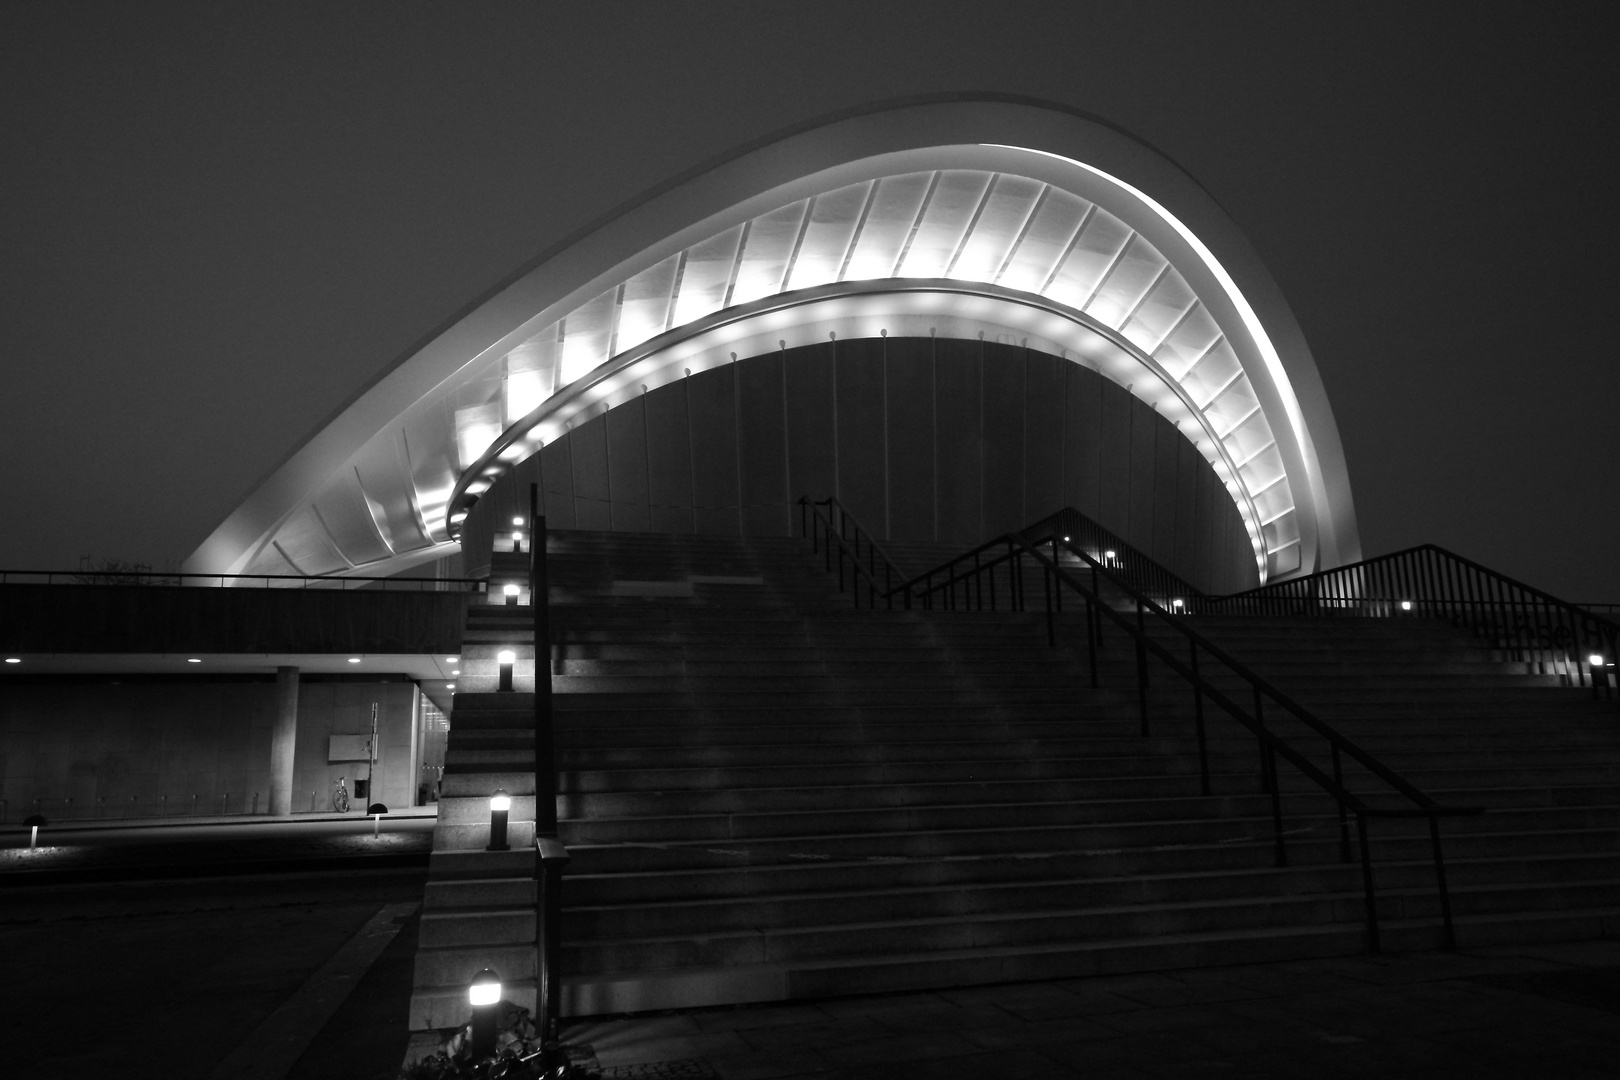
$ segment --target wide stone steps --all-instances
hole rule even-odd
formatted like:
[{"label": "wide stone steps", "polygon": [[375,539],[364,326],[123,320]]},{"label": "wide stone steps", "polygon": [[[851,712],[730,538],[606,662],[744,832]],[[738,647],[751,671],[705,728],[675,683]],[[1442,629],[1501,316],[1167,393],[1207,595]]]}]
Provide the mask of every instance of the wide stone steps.
[{"label": "wide stone steps", "polygon": [[[1026,613],[854,611],[798,541],[558,532],[551,540],[552,648],[562,833],[573,858],[564,891],[565,1009],[577,1014],[1350,952],[1363,948],[1361,867],[1343,862],[1337,806],[1284,762],[1279,764],[1288,867],[1275,867],[1270,797],[1261,792],[1254,738],[1207,700],[1204,713],[1214,796],[1200,796],[1192,693],[1156,660],[1150,661],[1150,737],[1140,735],[1134,648],[1110,621],[1096,653],[1100,690],[1091,690],[1088,628],[1073,597],[1055,621],[1060,647],[1048,649],[1037,574],[1025,574]],[[1445,804],[1490,806],[1487,815],[1444,819],[1441,827],[1460,935],[1466,943],[1567,936],[1604,926],[1620,906],[1620,796],[1613,766],[1620,743],[1579,692],[1433,620],[1191,618],[1187,621]],[[1426,821],[1377,819],[1369,823],[1385,948],[1438,946],[1438,910]],[[483,699],[522,695],[459,694],[449,754],[467,803],[449,816],[468,843],[488,824],[483,783],[531,763],[529,716]],[[520,691],[535,670],[527,607],[473,606],[463,658],[463,688],[493,688],[495,651],[514,648]],[[443,949],[534,931],[521,890],[509,883],[500,903],[463,889],[428,934]],[[1266,722],[1326,766],[1325,743],[1272,708]],[[1378,807],[1405,803],[1348,760],[1345,780]],[[924,544],[893,547],[901,563],[920,570],[953,553]],[[1204,657],[1203,674],[1247,707],[1249,686]],[[527,558],[497,554],[493,577],[523,578]],[[1152,634],[1180,657],[1186,639],[1162,624]]]}]

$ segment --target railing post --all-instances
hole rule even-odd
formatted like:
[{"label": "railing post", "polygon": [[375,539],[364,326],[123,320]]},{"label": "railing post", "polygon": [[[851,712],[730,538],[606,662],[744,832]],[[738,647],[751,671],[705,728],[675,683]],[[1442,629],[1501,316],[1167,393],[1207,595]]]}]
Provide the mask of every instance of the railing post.
[{"label": "railing post", "polygon": [[1438,816],[1431,812],[1428,816],[1438,892],[1444,925],[1444,947],[1448,950],[1456,950],[1456,945],[1453,918],[1442,853]]},{"label": "railing post", "polygon": [[1043,591],[1045,603],[1046,624],[1049,647],[1055,647],[1056,643],[1053,598],[1053,593],[1057,585],[1051,570],[1043,566]]},{"label": "railing post", "polygon": [[[1340,829],[1340,843],[1341,861],[1347,863],[1351,860],[1350,844],[1347,813],[1347,809],[1342,797],[1336,795]],[[1343,793],[1344,790],[1339,743],[1332,743],[1332,758],[1335,782]]]},{"label": "railing post", "polygon": [[1198,652],[1196,640],[1189,639],[1191,672],[1195,709],[1195,724],[1199,747],[1201,786],[1201,793],[1205,796],[1211,795],[1211,787],[1207,748],[1205,722],[1202,704],[1202,694],[1198,669]]},{"label": "railing post", "polygon": [[1376,907],[1373,874],[1365,812],[1357,809],[1357,825],[1363,872],[1364,901],[1369,953],[1377,955],[1380,951],[1379,928]]},{"label": "railing post", "polygon": [[1252,695],[1256,724],[1261,730],[1257,734],[1260,756],[1262,793],[1270,793],[1273,789],[1276,779],[1270,769],[1270,759],[1266,753],[1267,746],[1264,732],[1265,727],[1261,694],[1258,686],[1254,686]]},{"label": "railing post", "polygon": [[1088,598],[1086,602],[1087,624],[1087,635],[1090,671],[1091,689],[1097,689],[1099,685],[1097,667],[1097,638],[1095,623],[1100,622],[1100,615],[1094,612],[1092,601]]},{"label": "railing post", "polygon": [[1287,867],[1287,861],[1282,817],[1280,785],[1277,781],[1277,775],[1274,743],[1268,739],[1265,744],[1265,750],[1272,781],[1271,800],[1274,831],[1275,863],[1278,868]]},{"label": "railing post", "polygon": [[1142,737],[1148,736],[1150,730],[1147,697],[1148,682],[1147,663],[1147,654],[1142,602],[1137,600],[1137,626],[1136,647],[1138,696],[1141,732]]}]

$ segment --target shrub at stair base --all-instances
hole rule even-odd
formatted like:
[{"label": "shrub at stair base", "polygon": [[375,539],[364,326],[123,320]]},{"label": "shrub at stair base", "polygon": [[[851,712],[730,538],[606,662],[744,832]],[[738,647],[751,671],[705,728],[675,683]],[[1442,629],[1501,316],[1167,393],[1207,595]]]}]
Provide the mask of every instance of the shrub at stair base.
[{"label": "shrub at stair base", "polygon": [[[444,1035],[437,1052],[401,1069],[400,1080],[545,1080],[547,1074],[541,1073],[542,1040],[528,1010],[503,1000],[497,1007],[497,1047],[494,1054],[476,1059],[471,1052],[471,1023]],[[552,1071],[548,1076],[563,1080],[593,1080],[593,1072],[570,1063]]]}]

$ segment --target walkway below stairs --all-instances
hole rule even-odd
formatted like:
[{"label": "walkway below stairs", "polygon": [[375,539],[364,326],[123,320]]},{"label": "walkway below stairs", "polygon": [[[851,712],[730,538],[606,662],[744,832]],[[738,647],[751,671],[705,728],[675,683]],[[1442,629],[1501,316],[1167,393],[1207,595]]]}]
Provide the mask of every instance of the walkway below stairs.
[{"label": "walkway below stairs", "polygon": [[1318,959],[667,1013],[618,1019],[592,1018],[565,1024],[565,1039],[573,1046],[589,1045],[605,1080],[662,1077],[843,1080],[1113,1078],[1419,1078],[1466,1076],[1474,1080],[1620,1077],[1620,942],[1607,940],[1370,957]]}]

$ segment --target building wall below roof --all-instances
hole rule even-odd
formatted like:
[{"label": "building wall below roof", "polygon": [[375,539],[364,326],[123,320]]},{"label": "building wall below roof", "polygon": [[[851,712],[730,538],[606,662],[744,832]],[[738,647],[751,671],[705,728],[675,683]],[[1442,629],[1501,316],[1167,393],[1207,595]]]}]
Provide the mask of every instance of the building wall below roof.
[{"label": "building wall below roof", "polygon": [[[268,812],[271,734],[277,697],[274,681],[190,679],[169,681],[60,678],[0,683],[0,817],[11,823],[37,811],[53,822],[88,818],[177,817]],[[369,735],[371,703],[379,704],[379,754],[375,800],[396,809],[416,805],[428,780],[414,760],[413,727],[417,721],[417,690],[413,682],[308,681],[300,685],[292,812],[330,811],[333,782],[345,775],[355,805],[355,779],[366,776],[366,763],[328,761],[329,737],[342,734]]]},{"label": "building wall below roof", "polygon": [[544,511],[552,528],[791,536],[799,530],[798,498],[834,495],[879,539],[939,541],[968,547],[1072,505],[1207,592],[1232,593],[1259,583],[1253,548],[1232,499],[1203,456],[1174,425],[1113,381],[1073,361],[1004,342],[882,337],[818,344],[744,359],[650,391],[575,428],[517,466],[486,492],[463,523],[462,544],[467,573],[485,575],[495,535],[509,535],[513,518],[527,514],[530,483],[544,490]]}]

